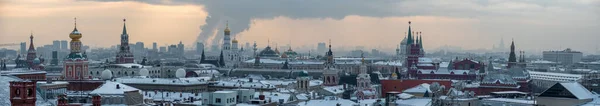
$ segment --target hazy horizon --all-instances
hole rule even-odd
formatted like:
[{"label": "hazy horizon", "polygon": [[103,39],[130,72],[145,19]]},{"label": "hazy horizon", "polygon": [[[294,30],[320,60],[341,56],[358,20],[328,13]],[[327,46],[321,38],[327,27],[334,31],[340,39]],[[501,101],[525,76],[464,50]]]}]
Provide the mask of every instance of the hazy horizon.
[{"label": "hazy horizon", "polygon": [[236,39],[243,45],[247,42],[252,44],[255,40],[261,48],[267,45],[267,39],[273,44],[284,45],[290,44],[295,47],[306,45],[315,45],[319,42],[327,42],[330,38],[334,47],[348,47],[363,46],[367,49],[374,48],[389,50],[396,47],[404,37],[408,27],[408,21],[412,22],[413,31],[423,32],[424,49],[434,49],[447,45],[460,47],[464,49],[490,49],[504,38],[505,47],[509,48],[510,40],[514,39],[518,50],[560,50],[568,48],[590,54],[598,53],[600,34],[600,0],[546,0],[542,1],[492,0],[466,0],[462,1],[428,0],[411,1],[395,0],[383,1],[335,0],[328,1],[316,0],[309,0],[301,2],[274,0],[191,0],[173,1],[169,0],[127,1],[99,1],[55,0],[31,1],[8,0],[0,2],[0,44],[25,42],[29,42],[29,34],[33,33],[36,46],[51,44],[53,40],[69,40],[68,35],[73,29],[73,18],[77,16],[77,28],[83,34],[82,43],[94,47],[107,47],[119,44],[123,25],[122,19],[127,18],[127,29],[130,36],[130,43],[144,42],[146,47],[152,47],[152,42],[157,42],[159,46],[183,42],[188,49],[198,41],[206,43],[204,47],[210,47],[211,43],[219,44],[226,21],[228,22]]}]

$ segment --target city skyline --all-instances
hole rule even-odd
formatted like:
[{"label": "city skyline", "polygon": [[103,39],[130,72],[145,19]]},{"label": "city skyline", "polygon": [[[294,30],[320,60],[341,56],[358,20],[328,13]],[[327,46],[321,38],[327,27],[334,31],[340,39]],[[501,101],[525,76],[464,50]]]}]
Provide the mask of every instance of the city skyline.
[{"label": "city skyline", "polygon": [[[367,48],[395,48],[403,38],[408,26],[408,21],[412,21],[414,30],[423,32],[424,48],[430,50],[448,45],[461,47],[465,49],[490,49],[504,37],[505,48],[511,39],[515,39],[518,45],[525,50],[559,50],[570,48],[587,53],[596,53],[598,45],[593,41],[600,39],[599,32],[593,29],[600,29],[598,1],[580,1],[550,1],[542,2],[490,1],[483,3],[472,1],[466,1],[459,3],[452,2],[447,4],[440,3],[409,1],[397,1],[383,7],[398,7],[389,10],[388,15],[372,14],[363,14],[363,12],[347,13],[337,16],[324,15],[320,16],[289,14],[251,18],[251,24],[246,28],[235,25],[245,22],[236,18],[222,17],[207,41],[203,41],[206,47],[213,45],[212,39],[221,36],[225,21],[233,22],[232,33],[243,44],[247,42],[252,43],[256,41],[259,47],[265,47],[269,38],[273,44],[285,45],[291,42],[292,46],[312,45],[316,48],[317,43],[332,39],[334,47],[350,47],[363,46]],[[31,31],[36,37],[36,45],[51,44],[53,40],[67,40],[73,17],[78,17],[78,27],[83,35],[82,42],[92,47],[106,47],[118,45],[122,18],[128,19],[128,30],[130,34],[130,42],[145,42],[145,47],[151,47],[152,42],[158,42],[159,46],[175,44],[181,41],[186,45],[191,45],[195,44],[200,33],[204,32],[200,27],[207,24],[207,16],[216,14],[212,7],[204,6],[213,2],[168,2],[148,3],[127,1],[123,2],[67,1],[44,1],[40,3],[25,1],[1,1],[0,28],[0,41],[6,43],[16,43],[27,41]],[[456,11],[448,10],[441,10],[452,4],[463,4],[464,8],[452,8]],[[437,5],[435,9],[427,9],[418,6],[430,6]],[[466,9],[480,9],[472,12],[458,12]],[[379,8],[363,7],[368,10],[383,10]],[[112,11],[105,14],[93,14],[104,11]],[[235,5],[230,8],[245,8]],[[229,10],[222,13],[233,14]],[[225,0],[222,2],[227,3],[232,1]],[[270,12],[274,14],[280,14],[280,12]],[[355,4],[339,4],[343,5],[357,5]],[[258,4],[247,4],[250,6]]]}]

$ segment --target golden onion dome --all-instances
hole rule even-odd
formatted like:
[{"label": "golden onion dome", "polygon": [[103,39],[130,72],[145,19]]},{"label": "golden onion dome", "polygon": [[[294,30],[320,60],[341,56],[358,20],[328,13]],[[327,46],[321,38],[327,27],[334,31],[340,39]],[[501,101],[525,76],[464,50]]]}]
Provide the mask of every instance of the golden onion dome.
[{"label": "golden onion dome", "polygon": [[77,29],[76,27],[69,35],[70,38],[75,41],[79,40],[82,36],[82,35]]},{"label": "golden onion dome", "polygon": [[232,41],[232,43],[239,43],[237,42],[239,41],[234,38]]},{"label": "golden onion dome", "polygon": [[77,30],[76,23],[76,18],[74,18],[74,22],[75,20],[74,25],[74,29],[69,35],[70,38],[74,41],[78,41],[82,36],[82,34]]}]

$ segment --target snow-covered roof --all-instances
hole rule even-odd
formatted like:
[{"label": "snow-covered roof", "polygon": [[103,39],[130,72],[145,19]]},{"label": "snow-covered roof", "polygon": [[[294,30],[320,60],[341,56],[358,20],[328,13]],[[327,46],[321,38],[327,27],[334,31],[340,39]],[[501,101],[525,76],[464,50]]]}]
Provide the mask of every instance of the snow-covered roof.
[{"label": "snow-covered roof", "polygon": [[[139,89],[123,84],[116,82],[110,81],[106,81],[105,83],[98,88],[89,93],[92,94],[109,95],[122,95],[125,93],[123,92],[135,91],[139,91]],[[116,87],[119,86],[118,88]]]},{"label": "snow-covered roof", "polygon": [[417,70],[419,71],[423,74],[431,74],[432,71],[435,74],[453,74],[451,73],[458,74],[462,74],[467,73],[465,74],[470,74],[470,70],[449,70],[445,68],[440,68],[437,70],[425,70],[421,69]]},{"label": "snow-covered roof", "polygon": [[130,77],[126,77],[124,78],[116,78],[115,80],[120,83],[129,84],[153,84],[172,85],[191,85],[204,84],[208,84],[211,77],[199,77],[179,78],[170,79],[164,78],[148,78]]},{"label": "snow-covered roof", "polygon": [[[269,100],[270,97],[271,101],[276,102],[277,102],[281,99],[285,100],[284,101],[284,103],[287,103],[291,101],[289,101],[290,95],[291,94],[276,92],[263,92],[263,95],[265,95],[265,100]],[[260,94],[260,92],[255,92],[254,96],[256,100],[257,98],[258,100],[258,98]]]},{"label": "snow-covered roof", "polygon": [[219,81],[218,81],[214,84],[210,86],[225,87],[239,87],[244,88],[265,89],[276,88],[275,85],[263,83],[257,81],[253,82],[240,81],[236,81],[228,80],[230,81],[221,80]]},{"label": "snow-covered roof", "polygon": [[584,76],[575,74],[560,73],[546,72],[528,71],[532,79],[545,80],[557,81],[562,82],[568,82],[581,80],[580,79]]},{"label": "snow-covered roof", "polygon": [[42,71],[30,69],[22,68],[16,68],[14,69],[13,69],[9,71],[0,71],[0,75],[17,75],[32,74],[44,74],[48,73],[46,71]]},{"label": "snow-covered roof", "polygon": [[401,100],[396,100],[396,102],[397,106],[431,106],[431,99],[429,98],[416,98],[414,99],[408,99],[404,100],[400,99]]},{"label": "snow-covered roof", "polygon": [[526,94],[528,93],[517,91],[499,91],[497,92],[492,92],[490,93],[501,94]]},{"label": "snow-covered roof", "polygon": [[354,106],[356,103],[350,100],[338,98],[336,97],[325,97],[325,99],[319,100],[312,100],[300,102],[299,101],[298,106],[335,106],[336,104],[340,104],[342,106]]},{"label": "snow-covered roof", "polygon": [[413,97],[415,96],[407,93],[402,93],[397,95],[400,99],[408,99]]},{"label": "snow-covered roof", "polygon": [[492,101],[505,102],[512,103],[527,104],[532,104],[533,106],[534,102],[533,100],[515,99],[505,98],[489,98],[491,99],[486,99],[484,100]]},{"label": "snow-covered roof", "polygon": [[343,87],[345,85],[339,85],[335,86],[327,86],[323,87],[323,89],[334,94],[340,94],[344,92],[345,91]]},{"label": "snow-covered roof", "polygon": [[433,59],[425,57],[419,57],[418,60],[419,63],[433,63]]},{"label": "snow-covered roof", "polygon": [[397,61],[379,61],[371,64],[378,65],[385,65],[398,66],[402,66],[403,64],[403,62],[399,60],[395,60]]},{"label": "snow-covered roof", "polygon": [[592,93],[580,84],[576,82],[567,82],[563,83],[559,83],[562,85],[570,92],[579,99],[591,99],[593,98]]},{"label": "snow-covered roof", "polygon": [[533,60],[535,61],[530,61],[530,63],[537,64],[556,64],[556,62],[549,61],[545,60]]},{"label": "snow-covered roof", "polygon": [[111,64],[111,66],[117,66],[123,68],[131,68],[135,66],[135,67],[139,68],[144,67],[145,68],[149,68],[153,66],[145,66],[140,64],[134,63],[125,63],[123,64]]},{"label": "snow-covered roof", "polygon": [[408,93],[425,93],[426,91],[431,93],[432,91],[428,88],[430,88],[430,85],[426,83],[425,83],[418,85],[414,87],[404,90],[403,92]]}]

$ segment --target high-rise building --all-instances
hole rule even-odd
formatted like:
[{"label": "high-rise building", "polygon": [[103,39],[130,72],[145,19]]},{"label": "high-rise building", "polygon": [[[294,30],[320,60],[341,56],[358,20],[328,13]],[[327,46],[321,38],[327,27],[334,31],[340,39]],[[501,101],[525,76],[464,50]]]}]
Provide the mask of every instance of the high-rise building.
[{"label": "high-rise building", "polygon": [[136,42],[136,44],[135,45],[137,50],[140,51],[144,49],[145,47],[144,48],[144,43],[142,42]]},{"label": "high-rise building", "polygon": [[163,53],[166,52],[167,52],[167,47],[161,46],[159,50],[159,52]]},{"label": "high-rise building", "polygon": [[179,53],[179,48],[178,50],[177,45],[172,45],[168,46],[168,52],[171,54],[177,54],[178,51]]},{"label": "high-rise building", "polygon": [[183,56],[184,54],[184,44],[180,41],[178,45],[177,46],[178,51],[177,52],[178,55]]},{"label": "high-rise building", "polygon": [[69,35],[69,36],[72,40],[71,39],[70,45],[71,49],[70,50],[70,54],[65,58],[63,62],[64,66],[63,68],[62,75],[63,78],[72,80],[77,79],[90,79],[90,75],[88,71],[88,62],[87,55],[81,50],[82,44],[83,43],[79,40],[82,36],[82,34],[78,31],[76,27],[76,22],[75,25],[74,29]]},{"label": "high-rise building", "polygon": [[26,42],[21,42],[20,44],[20,48],[19,52],[21,52],[18,54],[26,54],[27,53],[26,50],[26,45],[27,47]]},{"label": "high-rise building", "polygon": [[326,50],[326,44],[322,42],[320,43],[318,43],[317,47],[317,51],[319,54],[325,52]]},{"label": "high-rise building", "polygon": [[61,47],[60,49],[63,50],[68,50],[69,49],[68,46],[69,45],[67,41],[68,40],[62,40],[60,41],[61,45],[60,43]]},{"label": "high-rise building", "polygon": [[58,64],[58,52],[56,51],[52,51],[52,59],[50,64],[53,66],[57,66]]},{"label": "high-rise building", "polygon": [[61,48],[60,41],[58,40],[54,40],[52,44],[54,44],[51,46],[53,46],[52,50],[53,48],[53,52],[55,50],[60,50]]},{"label": "high-rise building", "polygon": [[569,48],[566,49],[562,51],[544,51],[543,54],[543,59],[546,60],[551,61],[558,62],[562,64],[572,64],[576,63],[581,62],[581,59],[583,56],[582,52],[577,51],[573,51]]},{"label": "high-rise building", "polygon": [[152,49],[155,53],[156,52],[158,51],[157,47],[157,43],[156,42],[153,42],[152,46],[153,44]]},{"label": "high-rise building", "polygon": [[128,34],[126,30],[125,19],[123,19],[124,24],[121,36],[121,44],[119,48],[119,51],[116,56],[116,63],[120,64],[123,63],[134,63],[134,58],[133,54],[130,50],[129,42],[129,38]]},{"label": "high-rise building", "polygon": [[197,54],[201,54],[204,49],[204,44],[201,42],[197,42],[196,45],[196,52]]}]

